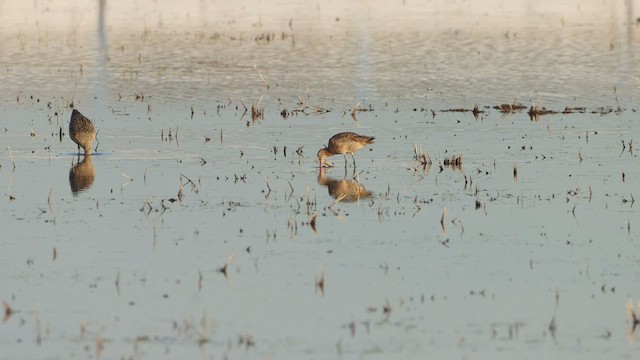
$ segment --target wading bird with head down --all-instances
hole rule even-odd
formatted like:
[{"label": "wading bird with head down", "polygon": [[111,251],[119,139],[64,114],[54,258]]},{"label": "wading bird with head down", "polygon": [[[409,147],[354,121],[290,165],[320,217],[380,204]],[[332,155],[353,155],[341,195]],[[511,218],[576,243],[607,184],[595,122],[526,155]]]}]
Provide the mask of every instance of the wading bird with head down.
[{"label": "wading bird with head down", "polygon": [[96,136],[95,130],[91,120],[82,115],[78,110],[74,109],[72,113],[69,125],[69,130],[70,138],[78,145],[78,153],[81,146],[84,150],[85,155],[90,155],[92,151],[91,147]]},{"label": "wading bird with head down", "polygon": [[325,148],[319,150],[317,154],[321,169],[325,163],[329,167],[335,166],[327,161],[326,158],[337,154],[343,154],[345,159],[345,169],[347,166],[346,154],[351,154],[353,161],[354,169],[355,167],[355,160],[354,153],[364,147],[368,144],[372,144],[375,137],[359,135],[353,132],[343,132],[335,135],[330,138],[328,144]]}]

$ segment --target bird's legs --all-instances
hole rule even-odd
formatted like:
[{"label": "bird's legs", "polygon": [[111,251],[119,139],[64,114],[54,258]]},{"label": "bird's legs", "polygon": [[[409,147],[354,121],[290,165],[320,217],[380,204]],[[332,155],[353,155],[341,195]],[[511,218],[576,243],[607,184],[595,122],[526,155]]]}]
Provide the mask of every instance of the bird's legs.
[{"label": "bird's legs", "polygon": [[354,154],[352,152],[351,154],[353,161],[354,169],[354,173],[355,171],[356,166]]},{"label": "bird's legs", "polygon": [[343,154],[345,161],[345,171],[347,168],[347,161],[346,154]]}]

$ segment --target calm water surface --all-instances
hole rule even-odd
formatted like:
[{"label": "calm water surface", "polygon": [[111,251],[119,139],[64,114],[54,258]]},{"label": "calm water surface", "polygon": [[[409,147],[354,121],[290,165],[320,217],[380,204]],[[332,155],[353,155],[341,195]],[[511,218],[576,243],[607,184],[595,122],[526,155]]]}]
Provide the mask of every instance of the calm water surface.
[{"label": "calm water surface", "polygon": [[[4,318],[0,326],[0,358],[230,358],[326,359],[331,358],[638,358],[640,336],[627,309],[640,299],[638,229],[640,110],[640,4],[636,2],[493,2],[364,3],[239,1],[227,5],[193,0],[177,7],[149,2],[37,4],[16,2],[0,4],[0,182],[2,186],[0,262]],[[344,169],[341,155],[332,159],[337,166],[319,174],[315,155],[333,133],[350,130],[377,137],[375,143],[356,153],[357,168]],[[84,160],[66,134],[72,105],[93,120],[98,132],[98,153]],[[525,110],[506,114],[492,107],[503,104],[523,104]],[[526,113],[532,105],[557,112],[532,118]],[[462,167],[444,165],[445,160],[462,153]],[[416,148],[434,162],[428,167],[415,159]],[[341,188],[361,195],[338,199]],[[448,110],[473,109],[477,103],[480,114]],[[252,104],[265,115],[252,117]]]}]

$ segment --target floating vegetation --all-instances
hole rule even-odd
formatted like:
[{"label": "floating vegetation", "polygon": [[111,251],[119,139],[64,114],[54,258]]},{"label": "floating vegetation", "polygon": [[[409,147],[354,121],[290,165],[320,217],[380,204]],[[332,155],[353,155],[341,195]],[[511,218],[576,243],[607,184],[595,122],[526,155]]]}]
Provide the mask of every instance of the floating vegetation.
[{"label": "floating vegetation", "polygon": [[590,111],[590,113],[595,114],[604,115],[613,113],[618,114],[622,113],[624,109],[620,107],[616,107],[615,109],[612,107],[598,107]]},{"label": "floating vegetation", "polygon": [[373,112],[374,110],[372,103],[365,107],[364,108],[360,102],[357,102],[355,106],[352,108],[351,113],[350,111],[351,116],[355,118],[356,114],[360,112]]},{"label": "floating vegetation", "polygon": [[622,155],[628,147],[628,153],[632,155],[633,155],[633,139],[632,139],[627,143],[625,145],[625,142],[622,138],[621,140],[622,146],[622,150],[620,154],[621,155]]},{"label": "floating vegetation", "polygon": [[587,112],[585,107],[572,107],[566,106],[564,110],[561,112],[564,114],[583,113]]},{"label": "floating vegetation", "polygon": [[538,121],[540,116],[551,114],[557,114],[558,112],[553,110],[549,110],[543,107],[540,107],[532,105],[529,109],[528,113],[531,120],[534,121]]},{"label": "floating vegetation", "polygon": [[319,106],[309,105],[305,102],[299,97],[298,98],[297,106],[294,110],[289,110],[285,107],[280,113],[284,120],[291,116],[296,115],[315,115],[315,116],[324,114],[329,112],[332,110]]},{"label": "floating vegetation", "polygon": [[264,118],[264,108],[258,106],[258,105],[255,101],[252,105],[251,110],[251,118],[253,122],[257,122],[256,121]]},{"label": "floating vegetation", "polygon": [[[561,110],[548,109],[548,108],[535,105],[527,106],[520,103],[506,104],[496,105],[492,107],[475,104],[473,108],[458,108],[430,109],[423,107],[419,108],[415,107],[411,108],[411,111],[429,113],[434,119],[438,112],[443,113],[469,113],[473,114],[474,118],[478,119],[487,114],[489,108],[497,109],[501,114],[514,114],[526,110],[531,120],[538,121],[540,116],[555,114],[581,114],[588,113],[604,115],[612,113],[620,114],[624,110],[619,107],[615,108],[611,107],[599,107],[589,110],[585,107],[573,107],[567,106]],[[291,110],[285,106],[280,112],[282,119],[287,119],[291,116],[300,114],[307,115],[320,115],[335,110],[321,106],[314,106],[308,105],[300,99],[296,108]],[[355,118],[356,114],[360,112],[370,112],[375,110],[371,104],[364,107],[358,102],[354,107],[342,110],[343,115],[349,114]],[[397,113],[402,110],[398,108],[394,111]]]},{"label": "floating vegetation", "polygon": [[443,160],[443,165],[446,166],[450,166],[454,168],[460,169],[462,167],[463,159],[463,155],[461,154],[458,155],[454,154],[449,158],[450,157],[445,157]]},{"label": "floating vegetation", "polygon": [[452,112],[463,113],[467,113],[469,112],[473,114],[476,119],[479,118],[480,115],[485,113],[485,110],[481,110],[478,105],[479,104],[475,104],[473,108],[474,109],[462,108],[452,108],[441,110],[439,111],[442,112]]},{"label": "floating vegetation", "polygon": [[276,38],[276,37],[275,33],[262,33],[255,36],[254,37],[254,41],[258,42],[259,43],[269,43]]},{"label": "floating vegetation", "polygon": [[432,160],[429,154],[423,152],[421,145],[414,144],[414,160],[418,162],[425,172],[429,170],[428,169],[432,164]]},{"label": "floating vegetation", "polygon": [[520,103],[514,103],[510,104],[507,104],[497,105],[492,108],[496,109],[502,113],[513,113],[521,111],[527,108],[527,106],[523,105]]},{"label": "floating vegetation", "polygon": [[241,346],[245,346],[246,350],[248,350],[252,347],[255,346],[255,340],[254,340],[252,335],[246,334],[244,335],[239,335],[238,338],[238,345]]}]

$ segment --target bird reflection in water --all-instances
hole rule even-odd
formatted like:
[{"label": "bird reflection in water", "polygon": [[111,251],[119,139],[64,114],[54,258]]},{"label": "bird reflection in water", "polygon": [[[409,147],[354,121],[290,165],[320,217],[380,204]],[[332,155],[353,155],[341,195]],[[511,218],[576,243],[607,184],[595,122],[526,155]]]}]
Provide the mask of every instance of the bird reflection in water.
[{"label": "bird reflection in water", "polygon": [[326,171],[321,167],[317,178],[318,184],[319,184],[328,188],[329,195],[335,199],[342,202],[354,202],[371,197],[372,193],[367,190],[361,183],[355,180],[346,179],[346,173],[344,179],[340,180],[327,176]]},{"label": "bird reflection in water", "polygon": [[91,187],[94,181],[95,177],[95,169],[92,163],[92,155],[87,155],[81,159],[83,160],[78,162],[72,166],[69,172],[69,181],[71,189],[74,195],[76,195],[80,192],[86,190]]}]

